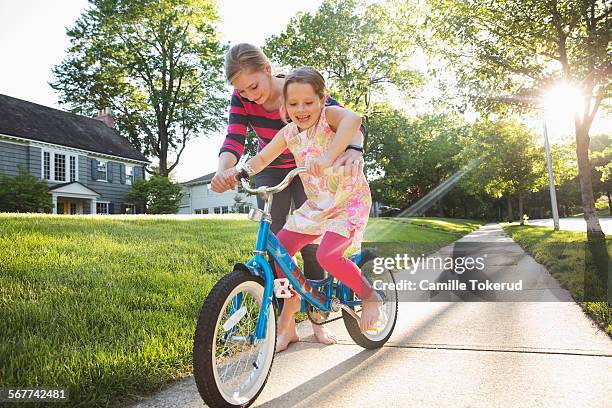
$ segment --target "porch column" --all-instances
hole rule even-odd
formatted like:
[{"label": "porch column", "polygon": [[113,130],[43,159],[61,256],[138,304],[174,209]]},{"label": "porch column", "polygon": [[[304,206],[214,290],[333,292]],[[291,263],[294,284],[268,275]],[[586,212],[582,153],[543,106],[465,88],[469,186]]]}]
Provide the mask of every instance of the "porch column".
[{"label": "porch column", "polygon": [[90,201],[90,214],[95,215],[96,213],[96,206],[97,200],[94,198],[93,197]]},{"label": "porch column", "polygon": [[54,194],[52,194],[52,214],[57,214],[57,196]]}]

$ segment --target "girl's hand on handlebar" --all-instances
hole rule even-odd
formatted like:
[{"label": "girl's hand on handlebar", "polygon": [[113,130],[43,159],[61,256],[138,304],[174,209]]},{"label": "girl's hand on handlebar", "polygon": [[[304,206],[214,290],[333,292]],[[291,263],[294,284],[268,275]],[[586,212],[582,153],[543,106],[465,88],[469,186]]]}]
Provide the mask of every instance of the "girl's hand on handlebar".
[{"label": "girl's hand on handlebar", "polygon": [[307,165],[308,169],[308,173],[309,173],[315,176],[319,176],[319,177],[324,175],[324,170],[332,165],[331,160],[327,159],[327,156],[322,157],[314,158],[308,161]]},{"label": "girl's hand on handlebar", "polygon": [[234,166],[222,171],[218,171],[213,178],[211,182],[211,188],[213,192],[221,193],[234,188],[239,182],[236,178],[237,172]]}]

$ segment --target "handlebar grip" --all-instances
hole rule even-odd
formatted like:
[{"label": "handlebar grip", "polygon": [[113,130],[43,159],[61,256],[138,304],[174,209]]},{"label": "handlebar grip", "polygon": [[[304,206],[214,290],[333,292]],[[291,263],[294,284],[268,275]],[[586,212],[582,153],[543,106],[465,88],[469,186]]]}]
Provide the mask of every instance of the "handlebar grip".
[{"label": "handlebar grip", "polygon": [[249,180],[249,176],[245,169],[242,169],[235,177],[235,178],[237,181],[241,181],[243,179],[248,181]]}]

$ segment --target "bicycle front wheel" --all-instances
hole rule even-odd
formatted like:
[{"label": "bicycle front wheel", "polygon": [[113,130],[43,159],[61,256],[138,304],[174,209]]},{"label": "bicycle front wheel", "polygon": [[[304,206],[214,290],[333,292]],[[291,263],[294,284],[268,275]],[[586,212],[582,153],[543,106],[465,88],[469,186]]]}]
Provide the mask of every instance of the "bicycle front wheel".
[{"label": "bicycle front wheel", "polygon": [[255,332],[255,326],[260,313],[264,290],[262,279],[256,277],[245,271],[236,270],[221,279],[210,292],[202,307],[195,332],[193,358],[194,376],[199,393],[206,404],[211,407],[246,407],[253,403],[263,389],[268,378],[272,366],[276,341],[276,322],[274,308],[270,305],[265,339],[254,344],[251,340]]}]

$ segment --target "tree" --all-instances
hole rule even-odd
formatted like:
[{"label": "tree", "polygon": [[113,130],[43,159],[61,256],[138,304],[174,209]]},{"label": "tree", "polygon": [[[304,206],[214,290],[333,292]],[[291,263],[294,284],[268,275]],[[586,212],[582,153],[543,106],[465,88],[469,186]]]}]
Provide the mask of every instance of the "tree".
[{"label": "tree", "polygon": [[509,104],[528,108],[556,83],[563,82],[578,86],[583,94],[584,110],[575,115],[576,152],[584,213],[588,237],[604,237],[595,212],[589,155],[589,129],[603,99],[611,94],[612,56],[609,51],[610,37],[611,7],[603,0],[510,0],[493,2],[482,0],[430,0],[430,23],[434,25],[437,36],[445,46],[437,51],[445,53],[458,72],[461,83],[467,86],[472,101],[484,111],[503,111]]},{"label": "tree", "polygon": [[605,194],[608,199],[609,214],[612,215],[612,135],[599,135],[599,136],[591,138],[591,156],[593,168],[593,179],[594,191],[598,194]]},{"label": "tree", "polygon": [[407,59],[413,52],[416,37],[414,28],[415,8],[407,2],[399,2],[387,1],[381,4],[365,4],[361,1],[349,0],[325,0],[313,14],[302,13],[291,19],[285,31],[268,39],[264,48],[265,53],[277,62],[292,67],[311,66],[319,70],[328,78],[328,86],[333,96],[350,108],[361,114],[367,129],[375,95],[384,93],[385,87],[391,84],[404,90],[411,89],[420,81],[420,77],[413,71],[407,69]]},{"label": "tree", "polygon": [[174,214],[178,212],[178,207],[183,196],[181,184],[171,182],[169,178],[159,175],[154,175],[149,180],[137,179],[132,186],[132,190],[126,194],[126,201],[136,203],[146,208],[146,213],[153,214]]},{"label": "tree", "polygon": [[[457,119],[447,115],[422,115],[412,119],[401,111],[383,103],[375,106],[377,113],[371,116],[370,148],[366,157],[369,175],[373,177],[381,177],[372,182],[373,198],[392,206],[404,208],[423,197],[423,196],[459,170],[458,154],[461,149],[459,141],[464,129],[463,124]],[[444,197],[448,191],[437,197],[438,214],[444,215]]]},{"label": "tree", "polygon": [[[226,103],[219,95],[224,89],[221,74],[223,48],[220,44],[214,25],[218,19],[214,0],[90,0],[91,6],[81,16],[73,28],[67,30],[71,44],[63,61],[52,69],[56,80],[50,84],[60,95],[60,101],[76,113],[90,115],[104,107],[111,107],[117,114],[117,128],[127,136],[132,145],[147,156],[159,158],[159,174],[166,176],[178,165],[181,155],[189,141],[201,134],[217,130],[223,120]],[[168,165],[169,154],[175,154],[174,164]]]},{"label": "tree", "polygon": [[546,173],[543,148],[536,146],[535,141],[537,136],[523,125],[510,121],[499,121],[495,123],[484,121],[472,127],[472,141],[469,150],[483,159],[479,168],[472,176],[481,182],[486,192],[493,197],[498,198],[505,197],[507,204],[507,216],[509,221],[513,221],[512,197],[517,195],[519,203],[518,215],[522,224],[523,206],[523,199],[526,193],[537,190],[546,184]]},{"label": "tree", "polygon": [[[481,156],[482,160],[478,168],[469,178],[475,183],[483,186],[486,193],[495,198],[505,197],[507,205],[507,218],[513,221],[512,197],[516,196],[518,200],[518,215],[522,225],[522,216],[524,212],[524,200],[527,195],[548,186],[548,175],[546,165],[544,147],[537,143],[539,136],[516,119],[512,120],[484,121],[478,122],[471,127],[470,137],[464,150],[465,159]],[[576,176],[576,169],[575,162],[567,155],[568,149],[552,149],[552,156],[554,182],[557,186]]]},{"label": "tree", "polygon": [[42,212],[49,213],[52,209],[52,201],[47,182],[39,179],[28,173],[22,165],[18,165],[19,174],[15,177],[0,175],[0,211],[5,212]]},{"label": "tree", "polygon": [[234,199],[234,204],[232,207],[232,212],[239,213],[241,213],[245,207],[249,206],[248,205],[245,200],[243,196],[239,194],[236,194],[233,199]]}]

